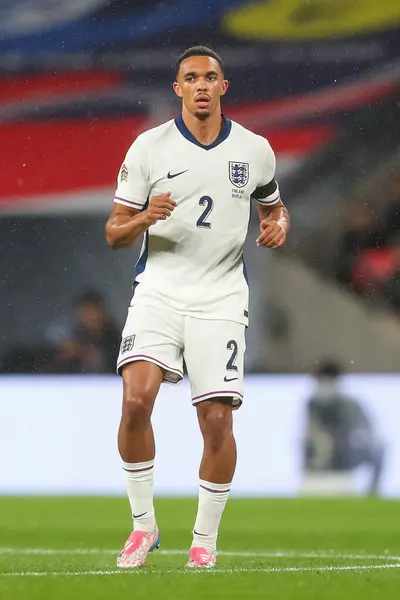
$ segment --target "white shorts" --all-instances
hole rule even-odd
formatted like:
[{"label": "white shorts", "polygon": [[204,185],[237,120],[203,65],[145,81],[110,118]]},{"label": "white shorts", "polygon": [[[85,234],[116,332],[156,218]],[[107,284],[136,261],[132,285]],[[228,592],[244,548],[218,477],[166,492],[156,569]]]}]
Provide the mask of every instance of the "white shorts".
[{"label": "white shorts", "polygon": [[124,365],[136,361],[143,360],[159,365],[164,371],[164,381],[170,383],[179,383],[183,377],[183,361],[185,363],[190,383],[193,404],[216,397],[233,398],[233,407],[237,408],[241,405],[243,397],[243,375],[245,344],[245,325],[233,321],[200,319],[184,315],[157,299],[153,298],[151,304],[130,306],[124,328],[117,364],[117,370],[120,374]]}]

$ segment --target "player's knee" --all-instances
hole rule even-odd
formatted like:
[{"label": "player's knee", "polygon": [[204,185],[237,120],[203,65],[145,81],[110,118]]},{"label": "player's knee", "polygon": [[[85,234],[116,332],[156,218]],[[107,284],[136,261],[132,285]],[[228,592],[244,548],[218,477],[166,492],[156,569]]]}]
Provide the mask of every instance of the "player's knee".
[{"label": "player's knee", "polygon": [[205,441],[210,446],[213,451],[218,452],[221,448],[229,436],[232,435],[232,418],[231,409],[225,406],[222,406],[215,404],[207,411],[202,420],[202,430]]},{"label": "player's knee", "polygon": [[123,404],[122,415],[126,425],[130,428],[134,428],[146,424],[150,421],[152,411],[153,401],[150,397],[145,394],[141,394],[139,393],[126,391],[124,395]]}]

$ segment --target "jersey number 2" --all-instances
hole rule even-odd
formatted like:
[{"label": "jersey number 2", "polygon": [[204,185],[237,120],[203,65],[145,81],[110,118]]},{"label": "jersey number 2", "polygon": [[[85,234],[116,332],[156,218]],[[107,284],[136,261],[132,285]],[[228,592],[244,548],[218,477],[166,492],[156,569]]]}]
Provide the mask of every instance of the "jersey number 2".
[{"label": "jersey number 2", "polygon": [[229,371],[238,371],[238,369],[235,363],[236,363],[237,356],[238,352],[238,345],[236,341],[234,340],[230,340],[227,344],[227,349],[232,351],[231,357],[230,358],[227,363],[226,368]]},{"label": "jersey number 2", "polygon": [[197,227],[211,229],[211,223],[206,221],[206,219],[212,211],[213,207],[213,201],[211,197],[207,196],[202,196],[199,201],[199,206],[205,206],[205,209],[199,218],[196,223]]}]

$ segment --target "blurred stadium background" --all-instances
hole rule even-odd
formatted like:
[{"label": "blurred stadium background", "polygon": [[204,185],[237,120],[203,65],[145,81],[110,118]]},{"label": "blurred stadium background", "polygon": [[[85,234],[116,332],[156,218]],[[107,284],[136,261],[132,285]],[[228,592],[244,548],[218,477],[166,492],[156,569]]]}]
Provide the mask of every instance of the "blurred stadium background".
[{"label": "blurred stadium background", "polygon": [[[248,333],[246,404],[235,419],[240,448],[236,496],[297,496],[301,494],[372,494],[400,498],[400,418],[398,408],[400,384],[400,4],[391,0],[262,0],[70,0],[64,4],[55,0],[0,1],[0,259],[0,494],[124,494],[115,442],[122,383],[113,373],[120,332],[126,314],[138,249],[114,253],[105,245],[104,230],[121,161],[135,135],[174,116],[180,105],[171,90],[176,56],[189,45],[206,43],[222,54],[231,86],[223,106],[226,115],[268,138],[277,155],[279,184],[293,221],[287,247],[275,253],[256,249],[257,219],[253,214],[245,253],[251,284],[251,323]],[[178,389],[163,388],[154,418],[159,442],[158,494],[191,495],[196,493],[197,465],[201,447],[185,383]],[[95,447],[103,474],[87,469],[87,449]],[[265,471],[249,472],[248,464],[261,453]],[[179,457],[183,461],[180,479],[175,480],[168,468]],[[35,467],[20,477],[20,467],[29,456]]]}]

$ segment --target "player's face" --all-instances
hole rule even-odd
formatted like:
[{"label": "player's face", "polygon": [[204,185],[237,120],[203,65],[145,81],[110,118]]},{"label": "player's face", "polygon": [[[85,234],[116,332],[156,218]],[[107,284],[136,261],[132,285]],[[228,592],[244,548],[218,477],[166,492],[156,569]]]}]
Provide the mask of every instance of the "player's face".
[{"label": "player's face", "polygon": [[184,105],[189,112],[201,120],[205,120],[220,107],[220,97],[225,94],[228,87],[228,81],[224,79],[221,69],[217,60],[211,57],[205,56],[194,56],[186,59],[181,63],[177,79],[173,86],[177,95],[182,98]]}]

